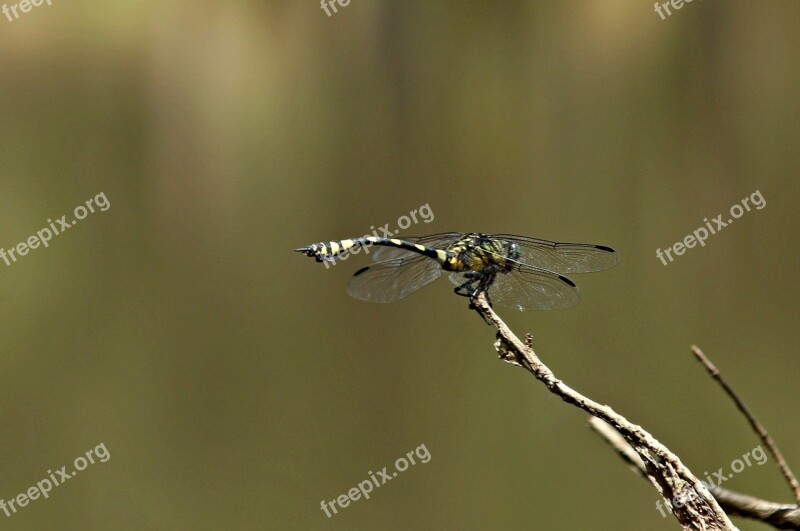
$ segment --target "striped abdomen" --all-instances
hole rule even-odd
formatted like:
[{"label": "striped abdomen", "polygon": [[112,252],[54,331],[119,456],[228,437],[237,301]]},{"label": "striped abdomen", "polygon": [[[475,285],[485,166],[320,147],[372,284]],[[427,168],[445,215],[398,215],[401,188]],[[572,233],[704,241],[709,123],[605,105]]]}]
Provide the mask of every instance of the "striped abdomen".
[{"label": "striped abdomen", "polygon": [[432,248],[419,244],[398,239],[369,236],[365,237],[317,243],[301,248],[295,249],[295,251],[304,253],[309,256],[315,257],[318,262],[335,260],[341,254],[347,252],[357,252],[362,246],[366,249],[374,245],[397,248],[410,251],[435,259],[440,263],[444,263],[449,255],[444,251]]}]

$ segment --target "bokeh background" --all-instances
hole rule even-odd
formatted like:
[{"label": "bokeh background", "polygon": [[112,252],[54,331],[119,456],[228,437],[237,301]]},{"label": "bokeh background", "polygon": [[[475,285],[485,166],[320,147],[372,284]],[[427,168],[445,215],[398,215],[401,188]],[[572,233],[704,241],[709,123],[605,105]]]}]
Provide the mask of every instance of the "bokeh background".
[{"label": "bokeh background", "polygon": [[[370,258],[358,255],[328,270],[291,250],[311,242],[362,235],[427,204],[436,217],[399,233],[411,236],[446,231],[504,232],[614,246],[622,257],[617,268],[575,278],[584,295],[581,305],[565,311],[502,314],[518,333],[532,331],[540,357],[568,384],[645,426],[700,475],[728,465],[759,444],[741,416],[690,355],[689,345],[700,344],[757,413],[796,470],[800,470],[798,298],[800,129],[800,5],[794,0],[759,2],[692,2],[663,21],[648,1],[430,2],[353,1],[328,17],[316,1],[52,1],[11,20],[0,16],[0,242],[7,250],[102,191],[111,204],[10,266],[0,263],[0,496],[7,501],[102,442],[111,455],[0,522],[3,529],[600,529],[605,530],[678,529],[654,507],[659,497],[587,427],[586,416],[555,398],[525,372],[496,360],[492,333],[443,280],[394,305],[370,305],[346,296],[346,279]],[[665,267],[655,255],[758,189],[767,202]],[[319,507],[424,443],[432,457],[328,519]],[[792,499],[772,459],[735,475],[725,486],[780,502]],[[742,530],[768,529],[739,519]]]}]

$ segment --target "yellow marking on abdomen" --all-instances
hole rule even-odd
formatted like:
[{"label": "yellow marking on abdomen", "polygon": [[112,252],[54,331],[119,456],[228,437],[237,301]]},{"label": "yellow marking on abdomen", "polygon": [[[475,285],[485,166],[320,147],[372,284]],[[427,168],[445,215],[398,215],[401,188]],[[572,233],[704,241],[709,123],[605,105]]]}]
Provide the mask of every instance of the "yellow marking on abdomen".
[{"label": "yellow marking on abdomen", "polygon": [[396,245],[400,246],[402,245],[402,241],[398,239],[390,239],[389,241]]},{"label": "yellow marking on abdomen", "polygon": [[443,262],[446,262],[448,257],[447,252],[442,250],[436,250],[437,256],[438,259]]},{"label": "yellow marking on abdomen", "polygon": [[420,251],[425,251],[426,249],[426,247],[424,246],[419,244],[415,244],[416,249],[418,249]]},{"label": "yellow marking on abdomen", "polygon": [[345,240],[341,240],[340,243],[343,250],[347,250],[355,246],[355,242],[351,239],[347,239]]},{"label": "yellow marking on abdomen", "polygon": [[330,242],[331,250],[331,254],[335,255],[339,253],[340,247],[338,243],[336,242]]}]

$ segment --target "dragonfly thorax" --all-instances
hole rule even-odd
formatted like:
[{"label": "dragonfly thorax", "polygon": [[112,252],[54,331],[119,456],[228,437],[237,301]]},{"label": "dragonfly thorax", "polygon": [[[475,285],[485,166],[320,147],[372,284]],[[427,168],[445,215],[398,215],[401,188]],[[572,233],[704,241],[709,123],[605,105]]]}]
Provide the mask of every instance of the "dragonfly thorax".
[{"label": "dragonfly thorax", "polygon": [[472,271],[486,273],[508,272],[511,268],[513,263],[519,259],[520,249],[516,243],[505,240],[489,237],[483,234],[469,234],[464,238],[450,246],[447,250],[450,257],[446,266],[448,270],[458,272]]}]

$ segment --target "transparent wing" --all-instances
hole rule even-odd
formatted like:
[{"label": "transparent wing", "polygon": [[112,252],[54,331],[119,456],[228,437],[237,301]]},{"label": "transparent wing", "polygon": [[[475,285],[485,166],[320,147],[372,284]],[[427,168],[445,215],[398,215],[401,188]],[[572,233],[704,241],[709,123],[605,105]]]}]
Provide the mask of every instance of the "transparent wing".
[{"label": "transparent wing", "polygon": [[[419,237],[402,237],[400,239],[414,243],[418,243],[429,247],[440,248],[444,248],[462,237],[464,233],[451,232]],[[407,258],[417,255],[413,251],[409,251],[397,248],[381,246],[374,246],[371,252],[373,261],[378,262],[402,258]]]},{"label": "transparent wing", "polygon": [[490,237],[516,242],[520,246],[521,254],[519,261],[535,267],[559,273],[579,273],[601,271],[615,266],[619,260],[618,253],[609,247],[598,245],[589,244],[557,242],[509,234],[495,234]]},{"label": "transparent wing", "polygon": [[[492,304],[522,311],[533,310],[548,310],[569,308],[577,304],[580,300],[578,288],[568,278],[552,272],[522,264],[507,273],[498,273],[488,289],[487,293]],[[467,281],[463,273],[451,273],[450,280],[458,286]]]},{"label": "transparent wing", "polygon": [[441,266],[433,259],[412,253],[412,257],[391,260],[365,267],[356,272],[350,280],[347,289],[348,294],[357,299],[371,302],[386,303],[397,301],[402,299],[440,277],[442,272]]}]

